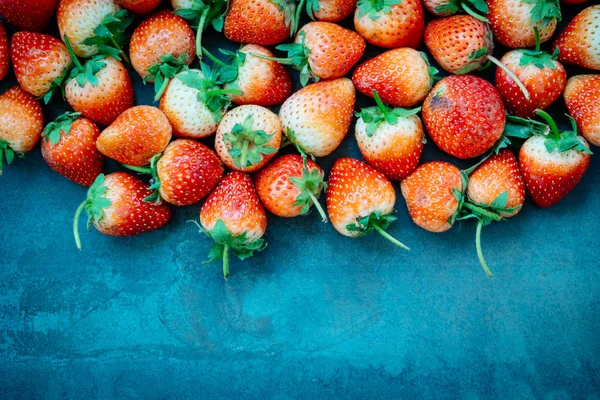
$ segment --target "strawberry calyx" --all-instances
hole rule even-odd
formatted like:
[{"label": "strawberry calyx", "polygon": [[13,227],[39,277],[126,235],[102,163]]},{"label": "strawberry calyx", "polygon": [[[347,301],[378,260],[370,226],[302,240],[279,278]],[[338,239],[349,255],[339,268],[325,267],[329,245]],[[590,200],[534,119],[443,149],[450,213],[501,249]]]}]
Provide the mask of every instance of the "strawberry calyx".
[{"label": "strawberry calyx", "polygon": [[150,195],[142,200],[146,202],[151,202],[157,205],[161,204],[163,199],[161,198],[159,189],[160,187],[160,179],[158,175],[157,168],[157,164],[161,157],[162,157],[162,153],[159,153],[150,158],[148,166],[135,166],[127,164],[121,163],[119,164],[127,169],[138,173],[144,175],[151,175],[149,190],[153,192]]},{"label": "strawberry calyx", "polygon": [[536,66],[537,68],[542,69],[548,68],[553,70],[557,68],[556,67],[553,61],[558,59],[559,52],[559,48],[557,46],[552,54],[541,50],[541,45],[539,33],[538,28],[534,26],[534,32],[536,41],[535,50],[523,49],[517,50],[521,55],[519,63],[520,66],[526,66],[532,64]]},{"label": "strawberry calyx", "polygon": [[395,245],[409,251],[411,249],[403,244],[385,231],[397,218],[391,215],[382,215],[381,211],[378,210],[370,213],[369,215],[362,217],[357,217],[354,223],[348,224],[345,228],[350,232],[359,232],[359,236],[364,236],[376,231],[386,239]]},{"label": "strawberry calyx", "polygon": [[284,13],[284,20],[285,24],[290,30],[290,38],[296,33],[298,26],[300,15],[300,13],[304,6],[305,0],[300,0],[297,7],[295,1],[291,0],[270,0],[270,2],[278,7],[280,11]]},{"label": "strawberry calyx", "polygon": [[69,80],[75,79],[77,83],[80,87],[84,87],[87,81],[94,87],[98,86],[99,82],[96,75],[106,66],[106,63],[102,61],[106,56],[104,55],[100,55],[93,57],[85,62],[85,64],[81,64],[78,58],[74,53],[68,37],[65,34],[64,41],[67,49],[70,54],[73,61],[73,66],[70,72],[68,79]]},{"label": "strawberry calyx", "polygon": [[170,54],[165,55],[161,57],[161,62],[153,65],[148,68],[148,75],[142,80],[146,83],[151,80],[154,80],[155,95],[154,100],[156,102],[161,98],[167,88],[170,81],[176,75],[183,70],[188,68],[185,62],[189,56],[185,53],[176,58]]},{"label": "strawberry calyx", "polygon": [[397,124],[400,118],[407,118],[421,111],[421,107],[411,109],[399,108],[392,108],[385,105],[382,101],[376,90],[372,90],[372,94],[377,105],[372,107],[363,108],[360,113],[356,113],[357,117],[362,118],[367,125],[366,130],[366,134],[371,138],[376,131],[381,123],[385,122],[393,126]]},{"label": "strawberry calyx", "polygon": [[302,192],[297,196],[293,206],[302,206],[300,214],[304,215],[308,214],[311,206],[314,205],[325,224],[328,220],[326,214],[318,200],[321,192],[326,190],[327,184],[324,180],[324,173],[317,168],[308,169],[307,158],[306,154],[303,154],[303,167],[301,177],[288,177],[289,181]]},{"label": "strawberry calyx", "polygon": [[[520,147],[523,141],[535,135],[547,135],[550,131],[550,127],[546,124],[530,119],[509,115],[507,115],[504,131],[502,136],[494,146],[490,154],[498,154],[500,150],[509,146]],[[517,143],[513,143],[513,139],[517,139]]]},{"label": "strawberry calyx", "polygon": [[11,164],[14,160],[16,154],[20,157],[23,157],[23,153],[18,153],[13,150],[8,142],[8,141],[0,139],[0,177],[2,174],[4,156],[6,158],[7,164]]},{"label": "strawberry calyx", "polygon": [[237,82],[239,74],[239,68],[246,62],[246,53],[239,51],[234,52],[223,49],[218,49],[221,53],[229,57],[227,61],[223,61],[212,54],[206,49],[202,47],[202,53],[213,62],[214,68],[218,68],[218,75],[217,84],[229,84],[231,88],[239,88]]},{"label": "strawberry calyx", "polygon": [[530,13],[530,22],[533,24],[541,23],[544,27],[550,23],[555,19],[559,22],[562,18],[561,12],[558,0],[520,0],[524,3],[535,4]]},{"label": "strawberry calyx", "polygon": [[485,15],[489,13],[488,7],[484,0],[450,0],[445,3],[441,4],[434,8],[434,12],[438,15],[443,16],[449,16],[455,14],[461,9],[473,17],[483,22],[489,22],[481,13]]},{"label": "strawberry calyx", "polygon": [[305,10],[310,19],[314,21],[315,19],[314,13],[318,12],[320,9],[319,1],[317,0],[305,0]]},{"label": "strawberry calyx", "polygon": [[84,45],[95,46],[101,55],[113,57],[118,60],[122,60],[131,65],[130,61],[123,49],[128,40],[128,36],[126,30],[132,23],[134,18],[127,10],[123,9],[115,13],[106,15],[98,26],[93,31],[94,35],[85,39],[83,42]]},{"label": "strawberry calyx", "polygon": [[357,4],[358,14],[358,18],[362,18],[363,16],[368,15],[371,20],[376,20],[381,17],[380,13],[385,14],[390,14],[392,6],[402,3],[402,0],[359,0]]},{"label": "strawberry calyx", "polygon": [[86,200],[82,202],[76,211],[73,221],[73,232],[77,248],[81,251],[81,243],[78,228],[78,224],[81,213],[85,210],[88,217],[87,222],[88,231],[89,229],[90,231],[92,223],[100,221],[104,216],[104,209],[112,205],[112,203],[105,195],[107,191],[107,188],[104,184],[105,177],[104,174],[100,174],[89,188],[87,194]]},{"label": "strawberry calyx", "polygon": [[550,129],[550,134],[547,135],[544,144],[549,153],[556,152],[562,153],[572,149],[582,153],[592,154],[591,150],[580,140],[578,138],[578,134],[577,125],[574,119],[569,115],[567,115],[572,125],[572,130],[562,131],[559,130],[555,122],[549,114],[541,109],[537,109],[535,113],[546,121]]},{"label": "strawberry calyx", "polygon": [[49,140],[53,146],[57,144],[60,140],[62,134],[68,135],[70,133],[73,121],[74,121],[81,116],[81,112],[66,112],[58,117],[52,122],[49,123],[42,132],[41,137],[45,140]]},{"label": "strawberry calyx", "polygon": [[273,138],[274,134],[268,134],[263,130],[254,130],[252,126],[252,115],[248,115],[244,120],[242,124],[236,123],[230,132],[223,136],[224,143],[228,144],[228,153],[233,158],[235,167],[243,168],[255,165],[262,161],[264,155],[274,154],[278,149],[268,145],[269,141]]},{"label": "strawberry calyx", "polygon": [[196,30],[196,54],[200,60],[202,56],[202,33],[210,23],[216,31],[221,32],[224,24],[224,19],[229,7],[229,1],[221,0],[192,0],[191,7],[173,10],[175,14],[187,20],[192,28]]}]

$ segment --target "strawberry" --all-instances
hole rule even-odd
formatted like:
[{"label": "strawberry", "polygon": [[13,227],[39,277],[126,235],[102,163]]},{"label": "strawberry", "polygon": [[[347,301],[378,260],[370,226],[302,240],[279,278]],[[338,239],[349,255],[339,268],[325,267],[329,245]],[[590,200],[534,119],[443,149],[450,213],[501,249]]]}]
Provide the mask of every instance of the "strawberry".
[{"label": "strawberry", "polygon": [[376,91],[373,92],[377,106],[362,109],[357,115],[359,118],[356,124],[355,133],[358,146],[367,163],[379,170],[390,180],[402,180],[417,167],[423,146],[424,138],[424,131],[419,117],[415,114],[419,112],[420,108],[409,110],[401,108],[389,108],[383,104]]},{"label": "strawberry", "polygon": [[304,152],[317,157],[323,157],[332,153],[340,144],[346,135],[350,126],[355,103],[355,91],[351,80],[346,78],[339,79],[311,84],[301,89],[288,98],[281,107],[279,114],[283,129],[288,139],[301,148]]},{"label": "strawberry", "polygon": [[102,131],[96,142],[96,146],[101,153],[121,163],[134,166],[143,166],[149,163],[150,159],[157,154],[163,152],[171,139],[172,129],[167,118],[159,109],[149,106],[136,106],[125,111],[108,127]]},{"label": "strawberry", "polygon": [[489,11],[485,0],[423,0],[423,5],[429,12],[438,17],[446,17],[451,16],[461,11],[463,11],[472,16],[485,22],[488,22],[482,15],[486,15]]},{"label": "strawberry", "polygon": [[436,84],[424,102],[422,115],[427,130],[432,139],[441,150],[458,158],[464,159],[476,157],[488,151],[502,136],[505,124],[505,111],[502,99],[497,89],[488,82],[480,78],[469,75],[453,75],[443,79]]},{"label": "strawberry", "polygon": [[394,244],[409,251],[409,248],[384,231],[397,219],[389,214],[393,213],[396,197],[394,189],[390,181],[380,172],[360,161],[352,158],[338,158],[331,169],[326,195],[326,202],[328,214],[333,226],[340,234],[353,238],[366,235],[375,231]]},{"label": "strawberry", "polygon": [[418,48],[422,41],[424,26],[424,13],[420,0],[390,0],[386,1],[376,0],[359,0],[354,16],[354,25],[357,32],[371,44],[386,48],[394,48],[405,47]]},{"label": "strawberry", "polygon": [[590,163],[591,155],[587,141],[577,133],[577,127],[575,121],[570,117],[573,127],[572,131],[559,131],[554,121],[546,112],[538,110],[537,114],[547,121],[551,131],[549,135],[535,135],[526,140],[519,152],[520,167],[529,193],[534,203],[541,207],[550,207],[562,199],[575,188],[585,173]]},{"label": "strawberry", "polygon": [[223,275],[226,280],[229,275],[229,250],[231,249],[237,257],[243,260],[253,255],[254,251],[261,251],[267,246],[262,237],[266,231],[267,219],[266,214],[257,195],[256,190],[249,176],[241,172],[233,171],[226,175],[202,206],[200,213],[200,222],[205,233],[216,242],[209,252],[209,263],[223,258]]},{"label": "strawberry", "polygon": [[202,63],[201,70],[192,69],[178,73],[170,82],[160,102],[160,109],[168,118],[173,128],[173,134],[180,137],[197,138],[203,138],[211,135],[216,132],[218,124],[231,102],[227,94],[240,93],[236,89],[222,89],[217,83],[218,78],[216,70],[211,70],[206,64]]},{"label": "strawberry", "polygon": [[490,26],[496,40],[504,46],[511,48],[517,48],[532,47],[536,44],[535,33],[535,29],[537,28],[542,43],[548,41],[554,33],[558,22],[561,18],[560,7],[557,0],[486,0],[489,9],[488,18]]},{"label": "strawberry", "polygon": [[60,116],[54,121],[48,124],[42,133],[42,143],[41,148],[43,158],[54,171],[79,184],[89,187],[103,170],[103,156],[96,148],[96,139],[100,135],[100,131],[94,123],[86,118],[80,117],[81,113],[72,113],[68,112]]},{"label": "strawberry", "polygon": [[306,0],[306,12],[311,19],[320,21],[331,22],[340,22],[350,15],[355,9],[357,0]]},{"label": "strawberry", "polygon": [[116,0],[117,4],[122,7],[135,14],[139,15],[143,15],[148,14],[155,10],[160,4],[162,0]]},{"label": "strawberry", "polygon": [[273,158],[279,149],[282,137],[282,128],[278,116],[266,108],[255,105],[244,105],[233,109],[225,115],[219,125],[215,139],[215,148],[220,158],[227,167],[244,172],[253,172],[263,167],[267,162]]},{"label": "strawberry", "polygon": [[156,95],[154,100],[158,101],[164,92],[170,80],[186,66],[191,64],[196,58],[194,33],[188,23],[182,18],[167,10],[162,10],[145,19],[134,31],[130,44],[130,56],[132,65],[145,82],[154,82]]},{"label": "strawberry", "polygon": [[0,174],[1,176],[3,159],[5,156],[9,165],[14,159],[16,153],[23,153],[31,151],[39,141],[43,128],[43,116],[41,106],[33,96],[25,92],[20,86],[16,86],[3,93],[0,97]]},{"label": "strawberry", "polygon": [[600,17],[600,5],[596,5],[586,8],[574,17],[559,35],[554,44],[554,47],[559,49],[559,58],[561,62],[595,70],[600,70],[600,34],[598,24]]},{"label": "strawberry", "polygon": [[395,107],[411,107],[423,101],[431,89],[434,83],[433,76],[437,73],[436,69],[430,66],[426,54],[410,48],[400,48],[385,52],[360,64],[355,70],[352,77],[353,83],[358,90],[369,97],[373,96],[373,91],[377,91],[383,102]]},{"label": "strawberry", "polygon": [[443,232],[451,228],[461,209],[466,183],[460,170],[449,162],[433,161],[420,166],[401,182],[401,192],[406,201],[409,215],[418,226],[431,232]]},{"label": "strawberry", "polygon": [[234,42],[256,44],[264,46],[277,44],[282,42],[295,33],[297,24],[295,16],[295,6],[292,1],[280,0],[273,1],[269,0],[231,0],[229,3],[229,8],[224,20],[224,27],[223,31],[226,38]]},{"label": "strawberry", "polygon": [[454,74],[465,74],[481,68],[488,60],[494,49],[492,34],[487,24],[469,15],[454,15],[454,16],[431,20],[425,29],[424,39],[427,47],[434,58],[445,71]]},{"label": "strawberry", "polygon": [[313,204],[318,211],[324,223],[328,219],[318,200],[322,190],[326,189],[323,170],[309,158],[294,154],[286,154],[275,159],[255,175],[255,183],[259,198],[266,208],[275,215],[282,217],[294,217],[307,214]]},{"label": "strawberry", "polygon": [[366,47],[364,39],[356,33],[333,23],[325,22],[310,22],[302,27],[296,36],[294,43],[277,46],[278,50],[288,51],[288,57],[284,59],[269,57],[256,53],[251,54],[257,57],[277,61],[286,65],[291,65],[300,71],[300,81],[304,87],[310,78],[315,80],[340,78],[347,74],[354,65],[362,56]]},{"label": "strawberry", "polygon": [[10,64],[9,41],[6,30],[2,21],[0,21],[0,82],[6,76],[9,70]]},{"label": "strawberry", "polygon": [[146,202],[143,199],[152,193],[142,181],[124,172],[116,172],[108,175],[100,174],[95,180],[88,190],[87,197],[76,210],[73,223],[73,231],[77,248],[81,250],[81,243],[78,231],[78,224],[81,213],[84,209],[88,217],[88,230],[93,224],[97,230],[106,235],[117,236],[133,236],[159,228],[165,225],[171,218],[171,211],[166,204],[157,204]]},{"label": "strawberry", "polygon": [[221,51],[229,56],[229,60],[224,62],[215,57],[207,51],[203,51],[219,68],[219,81],[224,83],[224,88],[240,90],[241,94],[230,94],[231,102],[239,105],[252,104],[263,106],[271,106],[280,104],[291,95],[293,87],[291,77],[285,68],[277,62],[256,57],[252,53],[259,54],[269,57],[274,57],[273,52],[259,45],[249,44],[242,46],[237,52]]},{"label": "strawberry", "polygon": [[57,39],[49,35],[39,33],[22,31],[15,34],[11,41],[11,57],[17,80],[23,89],[36,97],[44,97],[44,102],[48,102],[55,91],[60,88],[67,74],[72,61],[65,45]]},{"label": "strawberry", "polygon": [[577,75],[570,78],[567,83],[564,93],[564,99],[568,110],[575,120],[579,130],[584,137],[590,142],[596,146],[600,146],[600,75]]},{"label": "strawberry", "polygon": [[52,19],[59,0],[2,0],[0,3],[0,13],[6,20],[10,24],[14,26],[18,30],[40,32],[44,30]]}]

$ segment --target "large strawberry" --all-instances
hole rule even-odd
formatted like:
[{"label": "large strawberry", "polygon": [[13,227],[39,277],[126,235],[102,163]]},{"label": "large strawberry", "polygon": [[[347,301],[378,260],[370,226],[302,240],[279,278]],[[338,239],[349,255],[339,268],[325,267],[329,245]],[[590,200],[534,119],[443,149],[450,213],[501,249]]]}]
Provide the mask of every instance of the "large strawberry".
[{"label": "large strawberry", "polygon": [[156,95],[155,101],[159,100],[171,79],[186,66],[191,64],[196,56],[194,33],[188,23],[182,18],[167,10],[162,10],[145,19],[135,30],[132,36],[130,44],[130,56],[132,65],[145,82],[154,82]]},{"label": "large strawberry", "polygon": [[265,207],[273,214],[282,217],[294,217],[307,214],[313,204],[318,211],[323,221],[327,222],[327,217],[318,200],[322,190],[326,189],[323,171],[312,159],[295,154],[287,154],[275,159],[257,173],[255,177],[255,183],[259,198]]},{"label": "large strawberry", "polygon": [[385,231],[396,218],[389,214],[393,212],[396,199],[395,191],[390,181],[380,172],[368,165],[358,160],[351,158],[340,158],[335,161],[330,173],[326,194],[326,203],[330,221],[335,229],[344,236],[353,237],[363,236],[375,231],[394,244],[407,250],[408,247],[394,238]]},{"label": "large strawberry", "polygon": [[0,3],[0,14],[12,25],[19,30],[39,32],[44,30],[52,19],[59,0],[2,0]]},{"label": "large strawberry", "polygon": [[488,82],[480,78],[470,75],[453,75],[443,79],[436,84],[426,99],[423,105],[423,119],[430,136],[440,149],[458,158],[464,159],[479,156],[487,151],[501,138],[505,124],[505,111],[502,99],[497,89]]},{"label": "large strawberry", "polygon": [[88,230],[93,224],[102,234],[114,236],[132,236],[156,229],[165,225],[171,219],[171,211],[166,204],[156,204],[143,201],[151,192],[142,181],[124,172],[116,172],[108,175],[100,174],[87,191],[87,197],[76,210],[73,223],[73,232],[77,248],[81,250],[81,243],[78,231],[79,218],[84,209],[88,217],[87,220]]},{"label": "large strawberry", "polygon": [[351,124],[355,102],[355,90],[351,80],[344,78],[321,82],[308,85],[295,93],[285,101],[280,110],[279,115],[284,132],[289,139],[307,153],[317,157],[323,157],[332,153],[340,144],[346,135]]},{"label": "large strawberry", "polygon": [[423,4],[426,9],[434,15],[440,17],[447,17],[455,14],[461,11],[463,11],[472,16],[485,22],[487,22],[486,18],[482,15],[486,15],[489,11],[485,0],[423,0]]},{"label": "large strawberry", "polygon": [[273,158],[279,149],[282,137],[282,130],[281,123],[276,114],[266,108],[255,105],[243,105],[229,111],[220,123],[215,138],[215,148],[220,158],[227,167],[244,172],[253,172],[263,167],[267,162]]},{"label": "large strawberry", "polygon": [[234,42],[256,44],[265,46],[277,44],[282,42],[295,33],[297,25],[297,21],[295,16],[296,8],[294,1],[282,0],[230,0],[228,10],[224,20],[224,30],[225,37]]},{"label": "large strawberry", "polygon": [[352,77],[353,82],[357,90],[370,97],[374,96],[372,91],[377,91],[383,102],[396,107],[411,107],[423,101],[431,89],[434,82],[433,77],[437,72],[436,68],[431,67],[425,54],[411,48],[400,48],[385,52],[360,64],[355,70]]},{"label": "large strawberry", "polygon": [[521,48],[532,47],[536,44],[535,33],[537,28],[542,43],[548,41],[552,36],[561,17],[560,7],[557,0],[486,0],[489,9],[488,18],[490,26],[496,40],[501,44],[510,48]]},{"label": "large strawberry", "polygon": [[254,251],[261,251],[267,246],[262,237],[266,231],[267,219],[265,211],[257,195],[256,190],[249,176],[240,172],[234,171],[226,175],[202,206],[200,213],[200,221],[204,232],[216,242],[209,252],[209,263],[222,258],[223,262],[223,275],[226,280],[229,275],[229,251],[232,250],[237,257],[243,260],[253,255]]},{"label": "large strawberry", "polygon": [[131,12],[135,14],[140,15],[148,14],[156,9],[160,4],[162,0],[116,0],[117,4]]},{"label": "large strawberry", "polygon": [[114,159],[121,163],[134,166],[143,166],[148,164],[155,155],[163,152],[171,139],[172,129],[167,118],[159,109],[149,106],[137,106],[127,110],[118,117],[110,126],[103,130],[96,143],[98,150],[107,157]]},{"label": "large strawberry", "polygon": [[550,127],[550,135],[535,135],[526,140],[519,152],[520,167],[529,193],[533,201],[541,207],[548,207],[554,205],[574,189],[583,177],[590,163],[591,155],[587,141],[582,137],[578,135],[576,123],[571,118],[572,126],[572,131],[560,131],[553,120],[546,112],[538,110],[537,114],[547,121]]},{"label": "large strawberry", "polygon": [[49,35],[39,33],[22,31],[15,34],[11,41],[11,57],[17,80],[22,88],[36,97],[43,97],[46,104],[54,92],[62,85],[72,61],[67,49],[61,41]]},{"label": "large strawberry", "polygon": [[0,174],[1,176],[3,159],[5,156],[9,165],[14,159],[16,153],[23,153],[31,151],[39,141],[43,128],[43,119],[42,108],[35,98],[30,94],[26,92],[19,86],[15,86],[4,93],[0,96]]},{"label": "large strawberry", "polygon": [[420,112],[420,107],[411,110],[400,108],[389,108],[383,104],[376,91],[373,91],[377,106],[362,109],[357,115],[359,117],[355,129],[355,136],[360,150],[367,163],[381,171],[390,180],[401,180],[409,174],[417,167],[423,147],[424,137],[424,131],[420,120],[416,113]]},{"label": "large strawberry", "polygon": [[370,43],[376,46],[387,48],[409,47],[416,48],[420,46],[422,40],[424,27],[424,13],[420,0],[359,0],[354,17],[354,25],[357,32]]},{"label": "large strawberry", "polygon": [[5,77],[8,72],[10,65],[10,60],[9,41],[6,30],[2,21],[0,21],[0,81]]},{"label": "large strawberry", "polygon": [[600,5],[595,5],[585,9],[573,18],[560,34],[554,44],[555,47],[559,49],[559,58],[561,62],[575,65],[585,68],[600,70],[600,33],[598,25],[600,18]]},{"label": "large strawberry", "polygon": [[60,116],[54,121],[47,125],[42,134],[42,143],[41,148],[43,158],[54,171],[79,184],[89,187],[103,170],[103,155],[96,149],[96,140],[100,134],[98,127],[90,120],[80,117],[80,113],[68,113]]},{"label": "large strawberry", "polygon": [[590,75],[577,75],[570,78],[567,83],[564,93],[564,99],[568,110],[575,120],[577,124],[579,131],[588,141],[597,146],[600,146],[600,75]]}]

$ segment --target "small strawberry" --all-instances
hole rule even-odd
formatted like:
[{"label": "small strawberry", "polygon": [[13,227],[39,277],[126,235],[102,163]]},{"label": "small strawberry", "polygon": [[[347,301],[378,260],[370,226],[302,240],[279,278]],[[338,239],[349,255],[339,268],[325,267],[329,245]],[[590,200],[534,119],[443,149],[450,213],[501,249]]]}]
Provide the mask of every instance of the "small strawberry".
[{"label": "small strawberry", "polygon": [[356,97],[354,87],[351,80],[346,78],[338,79],[311,84],[299,90],[286,100],[281,107],[279,114],[285,135],[305,152],[316,157],[323,157],[332,153],[340,144],[346,135],[351,124]]},{"label": "small strawberry", "polygon": [[307,15],[313,20],[329,22],[340,22],[350,15],[355,9],[358,0],[306,0],[305,7]]},{"label": "small strawberry", "polygon": [[255,177],[255,183],[259,198],[266,208],[275,215],[282,217],[294,217],[307,214],[313,204],[321,216],[323,222],[327,222],[327,217],[318,200],[322,190],[326,189],[323,170],[309,158],[294,154],[287,154],[275,159],[265,167],[259,171]]},{"label": "small strawberry", "polygon": [[100,135],[100,131],[94,123],[86,118],[80,117],[80,113],[68,113],[59,116],[55,121],[48,124],[42,133],[42,143],[41,148],[43,158],[54,171],[79,184],[89,187],[103,170],[103,156],[96,148],[96,139]]},{"label": "small strawberry", "polygon": [[155,101],[159,100],[171,79],[186,66],[191,64],[196,57],[194,33],[188,23],[182,18],[167,10],[162,10],[145,19],[134,31],[130,44],[130,56],[132,65],[145,82],[154,82],[156,95]]},{"label": "small strawberry", "polygon": [[423,5],[429,12],[438,17],[446,17],[451,16],[461,11],[463,11],[472,16],[487,23],[486,17],[481,16],[487,14],[489,11],[485,0],[423,0]]},{"label": "small strawberry", "polygon": [[379,170],[390,180],[402,180],[417,167],[423,147],[424,137],[424,131],[419,117],[415,114],[419,112],[420,108],[410,110],[401,108],[389,108],[383,104],[376,91],[372,91],[374,96],[377,106],[362,109],[357,115],[358,119],[355,129],[356,139],[360,150],[367,163]]},{"label": "small strawberry", "polygon": [[171,139],[172,129],[167,118],[159,109],[149,106],[136,106],[125,111],[108,127],[102,131],[96,142],[98,150],[106,156],[124,164],[135,166],[142,166],[147,165],[152,157],[163,152]]},{"label": "small strawberry", "polygon": [[256,44],[264,46],[279,44],[295,33],[297,27],[296,8],[294,1],[282,0],[231,0],[229,3],[229,8],[225,16],[223,32],[226,38],[234,42]]},{"label": "small strawberry", "polygon": [[29,31],[40,32],[44,31],[48,24],[52,20],[59,0],[2,0],[0,3],[0,13],[6,20],[10,24],[21,31]]},{"label": "small strawberry", "polygon": [[9,70],[10,64],[9,40],[7,34],[6,30],[2,21],[0,21],[0,82],[6,76]]},{"label": "small strawberry", "polygon": [[226,166],[232,169],[244,172],[253,172],[261,168],[274,157],[280,147],[282,136],[282,128],[278,116],[266,108],[255,105],[244,105],[230,110],[223,118],[219,125],[215,139],[215,149],[220,158]]},{"label": "small strawberry", "polygon": [[2,173],[2,164],[4,156],[9,164],[14,160],[15,153],[23,153],[31,151],[39,141],[43,128],[43,116],[41,106],[33,96],[25,92],[20,86],[16,86],[3,93],[0,97],[0,176]]},{"label": "small strawberry", "polygon": [[93,183],[88,190],[86,199],[76,210],[73,223],[73,232],[77,248],[81,250],[81,243],[78,231],[78,224],[81,213],[85,210],[88,217],[88,230],[93,224],[98,231],[106,235],[117,236],[132,236],[160,228],[166,224],[171,218],[171,211],[166,204],[156,204],[143,201],[151,192],[142,181],[124,172],[116,172],[108,175],[100,174]]},{"label": "small strawberry", "polygon": [[559,35],[554,44],[554,47],[559,49],[559,60],[564,63],[570,64],[589,69],[600,70],[600,32],[598,24],[600,17],[600,5],[595,5],[587,8],[574,17]]},{"label": "small strawberry", "polygon": [[560,7],[557,0],[486,0],[489,9],[488,18],[490,26],[496,40],[504,46],[511,48],[523,48],[535,46],[536,41],[535,36],[535,30],[537,29],[542,43],[548,41],[553,35],[557,25],[557,22],[561,20],[561,14]]},{"label": "small strawberry", "polygon": [[434,82],[433,77],[438,71],[430,65],[425,54],[410,48],[401,48],[387,51],[360,64],[355,70],[352,77],[353,83],[358,90],[369,97],[373,96],[373,91],[377,91],[383,102],[395,107],[411,107],[423,101],[431,89]]},{"label": "small strawberry", "polygon": [[117,4],[122,7],[131,12],[138,15],[143,15],[148,14],[155,10],[160,4],[162,0],[116,0]]},{"label": "small strawberry", "polygon": [[411,174],[401,182],[401,192],[406,201],[409,214],[415,223],[420,227],[431,232],[443,232],[451,228],[461,209],[466,186],[466,182],[461,171],[453,165],[447,162],[433,161],[421,165]]},{"label": "small strawberry", "polygon": [[441,150],[458,158],[464,159],[476,157],[488,151],[502,136],[505,124],[505,111],[502,99],[497,89],[488,82],[480,78],[470,75],[453,75],[443,79],[436,84],[424,102],[422,115],[426,127],[431,137]]},{"label": "small strawberry", "polygon": [[579,130],[584,137],[590,142],[596,146],[600,146],[600,75],[593,75],[577,75],[570,78],[567,83],[564,93],[564,99],[568,110],[575,120]]},{"label": "small strawberry", "polygon": [[393,211],[396,199],[396,195],[392,184],[383,174],[361,161],[351,158],[341,158],[336,160],[330,172],[326,196],[326,202],[328,214],[334,228],[342,235],[355,238],[376,231],[392,243],[407,250],[410,249],[384,231],[397,219],[390,215]]},{"label": "small strawberry", "polygon": [[231,249],[237,257],[243,260],[253,255],[254,251],[261,251],[267,246],[262,237],[266,231],[267,219],[266,214],[257,195],[256,190],[249,176],[241,172],[233,171],[226,175],[202,206],[200,213],[200,221],[204,232],[214,240],[215,244],[210,250],[208,262],[213,262],[219,259],[223,258],[223,275],[226,280],[229,275],[229,250]]},{"label": "small strawberry", "polygon": [[562,199],[575,188],[585,173],[590,163],[591,155],[587,141],[577,133],[577,127],[575,121],[571,118],[573,130],[560,132],[552,118],[545,112],[538,109],[537,114],[546,120],[551,130],[550,135],[535,135],[526,140],[520,149],[519,158],[521,170],[529,193],[533,201],[540,207],[550,207]]},{"label": "small strawberry", "polygon": [[424,13],[420,0],[359,0],[354,16],[354,25],[357,32],[368,42],[376,46],[387,48],[396,48],[405,47],[418,48],[422,41],[424,26]]},{"label": "small strawberry", "polygon": [[49,101],[53,93],[60,88],[67,74],[72,61],[65,45],[57,39],[49,35],[38,33],[21,31],[15,34],[11,41],[11,57],[17,80],[23,89],[36,97],[44,97],[45,104]]},{"label": "small strawberry", "polygon": [[302,27],[296,36],[294,43],[277,46],[278,50],[288,51],[288,57],[282,59],[269,57],[256,53],[251,54],[257,57],[277,61],[286,65],[291,65],[300,71],[300,81],[304,87],[311,78],[315,80],[340,78],[347,74],[354,65],[362,56],[366,47],[364,39],[356,33],[333,23],[325,22],[310,22]]}]

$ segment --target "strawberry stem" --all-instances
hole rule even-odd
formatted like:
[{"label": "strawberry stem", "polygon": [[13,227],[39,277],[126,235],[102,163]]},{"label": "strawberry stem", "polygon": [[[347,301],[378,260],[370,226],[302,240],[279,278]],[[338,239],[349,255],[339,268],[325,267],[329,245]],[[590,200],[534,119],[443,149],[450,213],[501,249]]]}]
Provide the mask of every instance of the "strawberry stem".
[{"label": "strawberry stem", "polygon": [[460,1],[460,5],[466,13],[480,21],[487,23],[489,22],[488,19],[483,16],[482,16],[477,13],[469,6],[467,4],[465,1]]},{"label": "strawberry stem", "polygon": [[84,70],[83,66],[78,59],[78,58],[75,54],[68,38],[67,35],[64,35],[64,41],[68,51],[71,56],[73,62],[80,70]]},{"label": "strawberry stem", "polygon": [[223,263],[223,275],[225,280],[227,280],[229,276],[229,245],[225,243],[223,250],[223,257],[222,255]]},{"label": "strawberry stem", "polygon": [[205,8],[201,15],[198,25],[196,36],[196,53],[199,60],[201,60],[203,52],[202,51],[202,36],[204,28],[204,26],[206,22],[210,8],[206,7],[208,8]]},{"label": "strawberry stem", "polygon": [[372,90],[373,97],[378,107],[385,116],[389,110],[389,109],[382,101],[376,90]]},{"label": "strawberry stem", "polygon": [[247,156],[249,145],[249,140],[244,140],[243,143],[240,158],[240,164],[241,168],[245,168],[246,166]]},{"label": "strawberry stem", "polygon": [[82,249],[80,238],[78,230],[78,222],[81,214],[85,207],[87,200],[81,203],[77,209],[74,216],[73,223],[73,232],[76,245],[78,250]]},{"label": "strawberry stem", "polygon": [[293,59],[291,58],[282,58],[272,57],[256,53],[251,52],[250,55],[260,58],[268,60],[277,62],[284,65],[293,65]]},{"label": "strawberry stem", "polygon": [[480,220],[477,225],[476,236],[476,247],[479,260],[485,272],[488,276],[489,277],[493,277],[493,275],[488,266],[483,255],[482,249],[481,246],[481,233],[483,225],[483,222]]},{"label": "strawberry stem", "polygon": [[505,72],[517,85],[523,94],[528,102],[531,98],[529,93],[527,89],[522,82],[516,75],[497,59],[491,55],[487,55],[488,60],[495,64]]},{"label": "strawberry stem", "polygon": [[202,54],[209,58],[212,62],[218,65],[223,66],[227,66],[228,64],[218,58],[209,52],[206,48],[202,47],[202,51],[201,49]]},{"label": "strawberry stem", "polygon": [[537,26],[534,26],[534,33],[536,42],[535,46],[535,50],[536,52],[540,52],[541,46],[541,42],[538,29]]},{"label": "strawberry stem", "polygon": [[545,111],[540,109],[535,109],[535,113],[546,121],[550,127],[553,134],[556,139],[559,140],[560,138],[560,132],[555,122],[551,116]]},{"label": "strawberry stem", "polygon": [[481,215],[490,219],[494,221],[498,221],[503,220],[501,216],[493,212],[487,210],[481,207],[475,205],[469,202],[464,202],[463,207],[468,209],[474,212],[479,215]]},{"label": "strawberry stem", "polygon": [[219,90],[214,90],[206,92],[206,96],[209,98],[215,96],[223,94],[227,95],[231,94],[236,95],[238,95],[242,93],[240,90],[236,89],[217,89]]},{"label": "strawberry stem", "polygon": [[371,226],[381,235],[386,239],[395,245],[407,250],[411,249],[393,237],[389,234],[376,223],[373,222]]},{"label": "strawberry stem", "polygon": [[315,207],[319,213],[322,218],[322,220],[325,224],[328,221],[327,216],[321,205],[318,200],[311,191],[307,191],[307,193],[312,201]]}]

